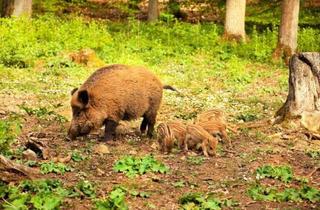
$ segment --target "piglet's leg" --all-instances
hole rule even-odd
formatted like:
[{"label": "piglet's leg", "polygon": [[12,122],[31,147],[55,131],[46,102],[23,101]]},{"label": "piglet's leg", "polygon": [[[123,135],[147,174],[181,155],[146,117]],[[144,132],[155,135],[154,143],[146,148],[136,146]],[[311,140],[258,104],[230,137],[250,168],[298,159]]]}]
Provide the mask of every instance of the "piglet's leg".
[{"label": "piglet's leg", "polygon": [[116,127],[118,126],[118,123],[114,121],[110,120],[106,120],[105,123],[105,133],[104,140],[107,141],[113,140],[115,137],[116,132],[115,134]]},{"label": "piglet's leg", "polygon": [[208,142],[204,141],[201,146],[204,154],[206,157],[209,157],[207,150],[207,143]]}]

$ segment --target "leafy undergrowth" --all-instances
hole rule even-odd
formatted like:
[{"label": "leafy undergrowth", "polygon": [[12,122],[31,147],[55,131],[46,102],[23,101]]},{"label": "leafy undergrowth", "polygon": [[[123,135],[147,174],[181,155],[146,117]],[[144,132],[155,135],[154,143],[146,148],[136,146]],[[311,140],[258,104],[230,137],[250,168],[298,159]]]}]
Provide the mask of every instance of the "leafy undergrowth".
[{"label": "leafy undergrowth", "polygon": [[304,186],[300,188],[285,188],[282,190],[278,189],[274,187],[268,187],[260,185],[254,185],[256,186],[252,186],[248,191],[248,193],[252,198],[253,200],[262,201],[267,201],[288,202],[288,201],[295,202],[300,202],[304,200],[311,202],[320,202],[320,190],[308,186]]},{"label": "leafy undergrowth", "polygon": [[151,155],[146,155],[148,156],[140,157],[128,156],[124,157],[116,162],[114,166],[114,170],[117,172],[121,172],[126,174],[129,177],[135,177],[135,176],[144,174],[149,172],[158,173],[167,173],[170,169],[162,163],[158,161]]},{"label": "leafy undergrowth", "polygon": [[179,203],[181,204],[181,209],[188,210],[193,209],[197,209],[202,210],[200,209],[207,210],[219,210],[223,208],[224,207],[234,207],[239,205],[236,201],[225,199],[227,200],[221,200],[209,195],[204,195],[200,193],[188,193],[184,195],[179,199]]},{"label": "leafy undergrowth", "polygon": [[2,203],[2,207],[4,210],[23,209],[42,209],[51,210],[56,209],[63,203],[63,199],[67,197],[74,197],[79,195],[72,189],[65,189],[61,181],[55,180],[39,180],[35,181],[23,181],[17,186],[9,186],[5,184],[0,182],[0,197],[4,202]]},{"label": "leafy undergrowth", "polygon": [[290,166],[277,166],[265,165],[261,167],[259,167],[256,171],[256,176],[257,180],[262,179],[267,177],[269,178],[273,178],[281,180],[283,182],[288,183],[292,181],[293,177],[293,172]]},{"label": "leafy undergrowth", "polygon": [[254,185],[247,191],[249,196],[254,200],[261,201],[266,201],[289,202],[287,201],[296,202],[300,202],[304,200],[315,203],[316,202],[320,202],[320,190],[306,185],[308,181],[306,178],[302,178],[294,176],[293,172],[291,167],[287,166],[277,166],[266,165],[259,167],[256,171],[256,179],[261,180],[265,178],[277,179],[286,184],[290,183],[294,180],[301,182],[303,186],[297,187],[287,187],[285,184],[282,188],[272,187],[268,187],[258,183]]},{"label": "leafy undergrowth", "polygon": [[10,146],[20,133],[21,131],[21,122],[19,118],[15,117],[10,117],[7,119],[0,119],[0,154],[9,154],[10,152]]},{"label": "leafy undergrowth", "polygon": [[47,162],[49,163],[44,163],[40,164],[40,169],[42,174],[55,173],[64,175],[63,174],[66,172],[68,172],[72,170],[72,168],[71,168],[66,165],[62,163],[61,163]]},{"label": "leafy undergrowth", "polygon": [[[50,121],[56,121],[60,123],[63,123],[67,121],[66,117],[63,116],[59,114],[52,110],[50,110],[46,107],[33,108],[29,107],[24,104],[20,104],[22,105],[19,105],[19,108],[23,110],[30,116],[35,116],[39,119]],[[56,106],[53,108],[58,108],[59,106],[60,105]]]},{"label": "leafy undergrowth", "polygon": [[102,210],[119,209],[124,210],[128,209],[128,205],[125,201],[126,190],[125,192],[122,188],[117,188],[110,192],[110,193],[107,199],[99,200],[96,201],[95,205],[95,209],[98,210]]}]

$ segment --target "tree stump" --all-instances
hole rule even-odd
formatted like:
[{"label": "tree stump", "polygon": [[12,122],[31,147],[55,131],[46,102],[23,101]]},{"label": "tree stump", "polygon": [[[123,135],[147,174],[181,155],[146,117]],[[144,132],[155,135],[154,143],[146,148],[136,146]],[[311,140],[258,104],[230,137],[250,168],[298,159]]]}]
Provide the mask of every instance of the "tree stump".
[{"label": "tree stump", "polygon": [[318,52],[306,52],[293,55],[289,61],[289,90],[286,102],[284,104],[276,113],[275,118],[276,116],[275,123],[279,123],[286,119],[294,118],[298,118],[302,117],[304,113],[318,113],[320,110],[320,53]]}]

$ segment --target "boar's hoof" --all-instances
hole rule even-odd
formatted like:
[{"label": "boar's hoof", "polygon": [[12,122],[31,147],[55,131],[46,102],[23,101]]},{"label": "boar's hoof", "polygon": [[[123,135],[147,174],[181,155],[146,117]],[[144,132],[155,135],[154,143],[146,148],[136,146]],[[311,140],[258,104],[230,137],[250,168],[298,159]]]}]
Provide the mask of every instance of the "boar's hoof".
[{"label": "boar's hoof", "polygon": [[106,134],[105,133],[104,139],[105,141],[109,141],[114,140],[115,136],[110,133]]}]

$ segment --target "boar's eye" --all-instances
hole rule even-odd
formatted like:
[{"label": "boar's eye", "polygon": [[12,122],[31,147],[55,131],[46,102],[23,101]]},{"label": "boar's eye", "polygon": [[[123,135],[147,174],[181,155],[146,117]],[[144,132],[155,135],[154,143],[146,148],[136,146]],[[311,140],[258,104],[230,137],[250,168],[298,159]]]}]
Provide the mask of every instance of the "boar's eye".
[{"label": "boar's eye", "polygon": [[75,117],[79,117],[81,112],[80,108],[76,107],[72,107],[73,116]]},{"label": "boar's eye", "polygon": [[80,111],[77,111],[73,114],[77,117],[81,116],[80,115]]}]

